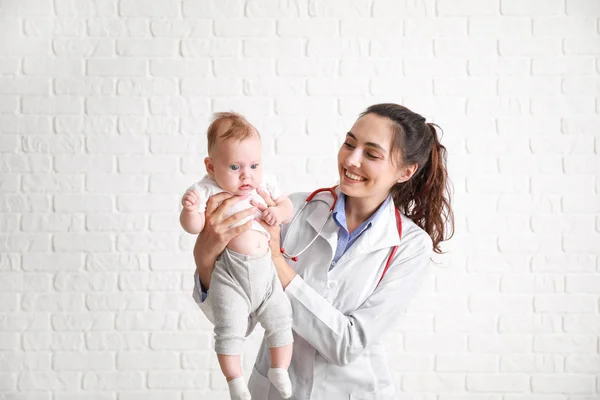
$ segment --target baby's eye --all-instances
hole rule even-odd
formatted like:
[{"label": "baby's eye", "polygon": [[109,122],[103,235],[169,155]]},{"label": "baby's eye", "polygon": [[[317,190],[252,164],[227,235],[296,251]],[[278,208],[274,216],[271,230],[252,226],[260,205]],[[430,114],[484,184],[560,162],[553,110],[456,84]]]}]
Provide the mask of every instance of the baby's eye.
[{"label": "baby's eye", "polygon": [[252,163],[251,168],[254,169],[258,168],[258,164],[253,164]]},{"label": "baby's eye", "polygon": [[235,171],[239,170],[239,166],[237,165],[231,165],[230,168],[231,170]]}]

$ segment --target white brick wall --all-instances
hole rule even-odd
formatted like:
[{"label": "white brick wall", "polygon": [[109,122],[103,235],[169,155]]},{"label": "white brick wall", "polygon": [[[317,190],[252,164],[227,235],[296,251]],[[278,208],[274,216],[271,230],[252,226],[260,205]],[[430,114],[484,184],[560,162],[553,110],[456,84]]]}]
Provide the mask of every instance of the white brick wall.
[{"label": "white brick wall", "polygon": [[[211,112],[232,109],[245,113],[262,131],[267,168],[276,173],[287,191],[310,190],[335,181],[335,155],[344,133],[362,109],[378,101],[400,102],[444,127],[456,212],[456,235],[429,274],[399,326],[388,335],[389,358],[401,400],[600,400],[600,0],[0,0],[0,399],[18,400],[179,400],[228,398],[211,344],[211,326],[191,301],[192,240],[178,225],[178,203],[183,190],[202,175],[207,121]],[[260,328],[248,340],[243,366],[249,374],[261,334]]]}]

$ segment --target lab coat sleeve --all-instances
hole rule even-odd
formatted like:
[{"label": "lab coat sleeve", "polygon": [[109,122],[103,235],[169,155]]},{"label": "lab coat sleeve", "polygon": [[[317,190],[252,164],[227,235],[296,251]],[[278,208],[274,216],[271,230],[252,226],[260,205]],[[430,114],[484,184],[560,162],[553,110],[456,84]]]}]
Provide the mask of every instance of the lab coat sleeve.
[{"label": "lab coat sleeve", "polygon": [[415,291],[425,271],[432,252],[432,243],[425,231],[409,240],[405,238],[399,247],[390,267],[384,278],[366,301],[357,309],[349,315],[344,315],[325,299],[299,276],[295,277],[285,289],[290,300],[294,315],[293,330],[308,342],[327,360],[337,365],[345,365],[356,359],[370,344],[378,342],[384,333],[394,325],[407,306],[410,298]]}]

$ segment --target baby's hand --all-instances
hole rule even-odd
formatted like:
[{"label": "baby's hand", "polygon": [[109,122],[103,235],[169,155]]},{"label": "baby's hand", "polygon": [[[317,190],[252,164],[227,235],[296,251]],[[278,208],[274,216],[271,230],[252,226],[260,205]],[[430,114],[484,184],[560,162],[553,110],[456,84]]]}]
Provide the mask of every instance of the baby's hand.
[{"label": "baby's hand", "polygon": [[277,226],[281,224],[283,220],[281,210],[277,207],[271,206],[266,209],[262,214],[262,219],[268,224],[272,226]]},{"label": "baby's hand", "polygon": [[184,195],[182,199],[182,205],[185,210],[190,212],[195,211],[197,211],[197,205],[199,201],[199,197],[196,191],[190,190],[184,194]]}]

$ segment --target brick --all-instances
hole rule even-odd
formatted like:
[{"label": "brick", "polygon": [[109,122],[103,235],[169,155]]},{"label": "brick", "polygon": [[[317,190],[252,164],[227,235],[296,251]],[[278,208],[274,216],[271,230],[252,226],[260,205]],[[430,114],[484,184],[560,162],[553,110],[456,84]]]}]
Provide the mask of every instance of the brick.
[{"label": "brick", "polygon": [[52,315],[52,328],[57,331],[95,331],[112,330],[114,326],[115,315],[111,313],[88,313],[64,313],[57,315]]},{"label": "brick", "polygon": [[244,4],[242,0],[210,0],[200,3],[194,0],[184,0],[182,4],[183,17],[224,18],[229,18],[242,17],[244,14]]},{"label": "brick", "polygon": [[553,313],[593,313],[597,308],[597,300],[591,295],[578,294],[551,294],[537,295],[534,300],[534,307],[536,311],[542,313],[546,312]]},{"label": "brick", "polygon": [[10,5],[5,4],[2,11],[3,15],[10,16],[24,16],[47,15],[52,13],[52,1],[46,0],[24,0]]},{"label": "brick", "polygon": [[437,5],[437,11],[440,16],[468,16],[491,15],[497,15],[499,11],[499,0],[483,0],[485,1],[470,0],[464,1],[459,4],[454,3],[450,0],[438,0]]},{"label": "brick", "polygon": [[514,334],[519,333],[523,334],[532,333],[557,333],[561,332],[561,320],[559,317],[551,315],[507,315],[499,317],[498,330],[501,333],[510,333]]},{"label": "brick", "polygon": [[119,154],[143,154],[148,147],[147,138],[141,137],[106,136],[102,137],[88,137],[86,141],[86,149],[89,154],[110,154],[114,155]]},{"label": "brick", "polygon": [[125,231],[130,232],[132,231],[137,232],[145,229],[147,225],[145,215],[126,215],[104,214],[93,214],[86,217],[86,228],[92,232],[121,232]]},{"label": "brick", "polygon": [[308,12],[311,17],[340,17],[344,18],[353,17],[366,17],[370,16],[370,8],[369,4],[360,0],[340,1],[342,0],[324,0],[326,1],[314,2],[309,2],[308,7]]},{"label": "brick", "polygon": [[85,96],[96,96],[98,95],[105,96],[115,95],[115,82],[113,79],[101,78],[56,78],[53,85],[54,93],[58,95]]},{"label": "brick", "polygon": [[80,378],[78,373],[74,372],[37,371],[35,372],[24,372],[20,374],[18,382],[18,388],[20,392],[35,391],[48,391],[46,392],[62,391],[77,390],[80,386]]},{"label": "brick", "polygon": [[13,38],[12,40],[0,42],[0,56],[20,56],[18,57],[29,56],[36,57],[49,56],[51,51],[51,43],[49,39],[27,38],[20,37],[22,38]]},{"label": "brick", "polygon": [[451,314],[444,316],[435,316],[434,331],[441,333],[449,333],[453,334],[458,333],[471,333],[475,332],[480,333],[494,333],[496,329],[496,318],[492,316],[474,316],[470,314]]},{"label": "brick", "polygon": [[147,183],[147,177],[140,175],[127,175],[105,174],[90,174],[86,176],[86,188],[89,192],[98,193],[125,193],[132,192],[137,193],[146,191]]},{"label": "brick", "polygon": [[94,370],[109,370],[114,368],[114,358],[112,354],[102,353],[89,353],[67,352],[58,352],[53,359],[53,369],[58,371],[65,370],[85,371]]},{"label": "brick", "polygon": [[500,369],[502,372],[515,373],[525,373],[532,374],[545,373],[562,372],[563,357],[556,355],[533,355],[511,354],[506,354],[501,356],[500,361]]},{"label": "brick", "polygon": [[503,276],[501,280],[500,289],[502,292],[511,293],[547,293],[564,292],[564,278],[559,276],[542,274],[544,275],[528,275],[520,274],[516,275]]},{"label": "brick", "polygon": [[109,59],[95,60],[87,60],[87,74],[91,76],[103,76],[107,77],[114,76],[125,76],[136,77],[145,75],[147,67],[146,61],[139,59],[129,59],[107,60]]},{"label": "brick", "polygon": [[390,15],[402,15],[406,17],[415,17],[436,16],[436,4],[435,0],[427,0],[416,2],[399,2],[395,0],[374,0],[372,8],[372,13],[374,17],[382,17],[389,18]]},{"label": "brick", "polygon": [[[434,43],[430,38],[414,38],[410,39],[397,39],[393,40],[387,39],[383,39],[371,42],[369,46],[369,56],[376,57],[386,58],[390,57],[397,58],[415,57],[419,58],[433,55]],[[337,52],[332,49],[327,49],[324,42],[319,50],[315,51],[315,55],[327,56],[330,51],[333,52],[332,56],[343,57],[361,57],[365,55],[366,42],[362,39],[354,39],[353,43],[346,39],[340,39],[344,44],[344,48]],[[335,45],[332,41],[331,45]]]},{"label": "brick", "polygon": [[220,37],[251,37],[274,36],[275,32],[275,21],[263,19],[258,20],[246,19],[217,19],[213,21],[213,28],[215,36]]},{"label": "brick", "polygon": [[21,183],[23,192],[36,192],[43,193],[62,192],[60,193],[69,192],[80,192],[83,187],[83,177],[76,175],[72,175],[40,174],[32,175],[28,174],[22,176],[22,181]]},{"label": "brick", "polygon": [[593,275],[570,275],[566,277],[566,293],[573,293],[582,294],[586,293],[589,294],[593,294],[600,293],[600,277]]},{"label": "brick", "polygon": [[236,57],[240,55],[242,48],[242,43],[241,39],[220,38],[216,38],[212,39],[183,39],[181,42],[181,53],[183,57],[210,57]]},{"label": "brick", "polygon": [[208,19],[165,19],[161,18],[160,20],[154,20],[150,21],[150,31],[153,36],[158,37],[170,37],[174,38],[191,37],[210,37],[212,34],[212,20]]},{"label": "brick", "polygon": [[84,234],[64,233],[59,233],[54,235],[53,245],[56,252],[91,251],[112,251],[112,240],[109,234],[88,233]]},{"label": "brick", "polygon": [[[180,273],[166,272],[145,272],[129,272],[120,274],[119,289],[123,291],[137,291],[141,290],[160,291],[178,291],[181,286],[181,282],[182,278]],[[163,320],[163,314],[157,313],[152,313],[147,316],[152,317],[154,321]],[[139,318],[135,320],[137,324],[144,324],[144,318]],[[158,325],[158,321],[155,325]]]},{"label": "brick", "polygon": [[55,19],[45,18],[26,18],[23,25],[25,35],[37,37],[48,37],[52,36],[65,37],[76,37],[81,36],[85,33],[86,27],[85,21],[73,18],[59,18]]},{"label": "brick", "polygon": [[4,135],[13,133],[18,134],[44,134],[52,132],[52,125],[50,116],[12,115],[6,115],[1,117],[0,118],[0,129]]},{"label": "brick", "polygon": [[594,73],[594,59],[591,57],[536,57],[532,59],[532,75],[554,75],[563,76],[571,74],[574,75],[590,75]]},{"label": "brick", "polygon": [[83,145],[80,138],[76,137],[60,136],[56,135],[55,137],[37,136],[32,136],[24,137],[22,143],[22,150],[26,153],[44,153],[49,154],[72,153],[77,153],[81,152]]},{"label": "brick", "polygon": [[[593,138],[588,136],[581,136],[549,135],[545,137],[537,137],[531,138],[531,149],[534,154],[558,155],[575,154],[589,154],[593,152]],[[589,179],[584,176],[579,176],[578,181],[570,185],[586,186],[585,181]]]},{"label": "brick", "polygon": [[500,335],[494,334],[476,334],[468,336],[468,345],[469,351],[479,353],[479,352],[492,353],[524,353],[529,351],[531,347],[531,339],[522,335],[512,335],[504,334]]},{"label": "brick", "polygon": [[564,11],[564,1],[560,0],[551,0],[547,1],[543,0],[531,0],[526,2],[522,2],[518,0],[501,0],[500,8],[503,15],[553,15],[562,14]]},{"label": "brick", "polygon": [[596,32],[596,20],[592,18],[562,17],[551,17],[547,18],[537,18],[533,20],[533,32],[535,36],[544,36],[561,38],[574,37],[586,37],[593,36]]},{"label": "brick", "polygon": [[159,57],[173,57],[178,54],[178,41],[170,38],[155,38],[151,39],[121,39],[116,41],[116,55],[124,57],[148,57],[152,58]]},{"label": "brick", "polygon": [[96,333],[87,333],[85,339],[88,350],[139,350],[148,348],[147,341],[148,343],[147,334],[139,332],[100,332]]},{"label": "brick", "polygon": [[179,91],[178,82],[174,79],[168,79],[154,78],[150,79],[146,78],[140,78],[136,79],[119,79],[117,87],[117,94],[121,96],[168,96],[177,95]]},{"label": "brick", "polygon": [[454,39],[435,39],[433,50],[435,55],[443,57],[490,57],[498,55],[497,46],[497,41],[492,39],[484,38],[476,38],[468,39],[456,38]]},{"label": "brick", "polygon": [[155,215],[151,216],[149,225],[150,231],[157,232],[165,232],[163,231],[171,232],[180,233],[182,229],[176,216],[170,214],[165,215]]},{"label": "brick", "polygon": [[86,99],[86,112],[93,115],[143,115],[146,111],[146,107],[144,99],[136,97],[103,97],[101,98],[90,98]]},{"label": "brick", "polygon": [[597,249],[598,240],[600,239],[598,234],[588,235],[582,234],[580,235],[571,235],[563,237],[563,247],[566,251],[576,253],[594,253]]},{"label": "brick", "polygon": [[9,234],[0,234],[0,251],[7,252],[47,252],[50,248],[50,240],[49,235],[41,233],[32,234],[13,233]]},{"label": "brick", "polygon": [[499,39],[498,49],[501,56],[533,57],[540,56],[557,56],[561,55],[561,39],[545,38],[523,39],[524,38],[514,39],[509,38],[507,39]]},{"label": "brick", "polygon": [[191,115],[206,115],[210,114],[210,99],[206,97],[172,97],[161,96],[150,98],[149,105],[150,113],[156,115],[180,116],[181,117]]},{"label": "brick", "polygon": [[403,374],[402,385],[402,391],[414,393],[427,392],[432,392],[437,393],[441,392],[448,393],[455,393],[464,391],[465,377],[461,374],[454,374],[434,373],[430,372],[428,373],[417,373]]},{"label": "brick", "polygon": [[162,59],[158,60],[150,60],[150,74],[154,76],[163,77],[175,77],[179,78],[194,77],[206,77],[210,74],[211,68],[211,63],[209,59],[193,59],[189,60],[183,59]]},{"label": "brick", "polygon": [[147,20],[134,18],[121,19],[111,18],[105,18],[101,19],[91,19],[87,21],[87,34],[91,37],[115,37],[119,38],[126,37],[142,37],[147,36],[149,29],[149,24]]},{"label": "brick", "polygon": [[118,156],[118,171],[122,173],[170,173],[178,171],[178,158],[174,156],[155,155],[151,156]]},{"label": "brick", "polygon": [[533,295],[509,294],[488,295],[480,294],[474,294],[469,297],[469,309],[475,313],[525,313],[525,314],[533,312]]},{"label": "brick", "polygon": [[274,60],[264,59],[217,59],[213,61],[214,72],[216,77],[269,77],[274,75]]},{"label": "brick", "polygon": [[87,273],[59,273],[55,276],[54,283],[55,289],[60,292],[99,292],[97,291],[103,292],[114,291],[116,288],[117,279],[115,274],[97,273]]},{"label": "brick", "polygon": [[[116,246],[119,251],[133,252],[158,251],[173,251],[177,246],[176,237],[167,233],[154,233],[130,234],[121,233],[117,235],[117,241]],[[176,206],[177,202],[172,202]]]},{"label": "brick", "polygon": [[282,19],[277,21],[277,34],[282,37],[296,37],[300,38],[311,37],[327,37],[338,36],[339,27],[339,23],[337,19],[321,18],[308,18],[304,19]]},{"label": "brick", "polygon": [[55,11],[58,16],[81,17],[109,17],[116,16],[117,12],[117,0],[82,0],[84,1],[76,0],[55,0]]},{"label": "brick", "polygon": [[120,370],[142,370],[179,369],[179,358],[176,354],[170,353],[154,352],[150,353],[126,351],[117,353],[117,368]]},{"label": "brick", "polygon": [[565,234],[593,234],[595,230],[594,225],[594,221],[585,215],[563,215],[558,217],[548,218],[540,215],[532,217],[531,222],[531,226],[534,232],[544,232],[553,231]]},{"label": "brick", "polygon": [[196,137],[182,136],[183,137],[169,136],[166,135],[162,136],[155,136],[151,138],[150,147],[151,153],[156,154],[202,154],[206,149],[206,145],[204,141]]},{"label": "brick", "polygon": [[101,294],[97,294],[88,294],[86,300],[86,306],[91,311],[102,311],[125,310],[135,310],[139,311],[147,309],[148,297],[148,293],[121,293]]},{"label": "brick", "polygon": [[532,177],[532,193],[555,194],[564,193],[565,189],[568,193],[575,194],[590,194],[594,193],[594,186],[595,184],[593,175],[571,174],[568,176],[555,176],[551,177],[547,175]]},{"label": "brick", "polygon": [[141,372],[133,372],[112,371],[108,372],[86,372],[83,376],[83,390],[107,390],[111,391],[118,390],[139,390],[144,388],[144,378]]},{"label": "brick", "polygon": [[317,77],[321,76],[328,77],[336,76],[336,63],[334,59],[314,59],[314,60],[306,58],[285,58],[283,59],[277,60],[277,75],[282,76],[305,77]]},{"label": "brick", "polygon": [[77,60],[61,59],[51,59],[27,58],[23,60],[23,71],[25,75],[35,76],[56,77],[63,77],[82,76],[84,70],[82,62]]},{"label": "brick", "polygon": [[57,232],[76,231],[83,230],[81,223],[83,220],[83,216],[73,215],[66,213],[53,213],[47,214],[29,213],[21,217],[21,229],[26,232]]},{"label": "brick", "polygon": [[82,173],[80,172],[88,173],[86,172],[108,173],[113,171],[113,165],[114,161],[112,156],[94,156],[79,154],[74,155],[56,155],[54,158],[54,167],[57,172],[61,173],[77,172]]},{"label": "brick", "polygon": [[131,17],[157,17],[161,18],[170,17],[179,17],[180,2],[175,0],[121,0],[119,6],[119,12],[120,16]]},{"label": "brick", "polygon": [[[20,138],[16,135],[4,135],[0,137],[0,153],[16,153],[20,148]],[[2,182],[2,186],[5,186],[5,182]]]},{"label": "brick", "polygon": [[600,38],[593,37],[591,38],[566,38],[563,40],[564,54],[569,56],[570,55],[589,55],[598,56],[598,48],[600,48]]},{"label": "brick", "polygon": [[430,354],[431,352],[442,353],[447,353],[453,348],[457,350],[466,351],[466,340],[464,336],[458,333],[446,333],[442,334],[438,333],[434,334],[430,333],[406,333],[404,337],[404,347],[409,353],[426,354]]},{"label": "brick", "polygon": [[3,232],[15,232],[19,230],[19,219],[16,215],[4,214],[0,214],[0,231]]},{"label": "brick", "polygon": [[573,78],[565,77],[562,82],[562,92],[568,95],[594,95],[600,91],[600,84],[596,78],[588,77],[571,77]]},{"label": "brick", "polygon": [[245,7],[246,15],[247,17],[256,18],[275,18],[279,19],[297,17],[304,17],[308,16],[308,3],[304,2],[283,2],[276,0],[248,0]]},{"label": "brick", "polygon": [[125,271],[147,269],[149,262],[148,255],[110,254],[92,254],[87,256],[86,261],[86,269],[90,271]]},{"label": "brick", "polygon": [[530,17],[513,17],[499,16],[497,17],[473,17],[469,18],[469,26],[468,31],[471,36],[480,37],[498,37],[502,38],[509,37],[518,37],[520,38],[531,37],[532,33],[532,21]]},{"label": "brick", "polygon": [[47,95],[50,93],[51,81],[50,79],[42,78],[24,78],[2,77],[0,80],[0,94],[17,95]]},{"label": "brick", "polygon": [[211,335],[207,332],[193,332],[189,333],[169,332],[158,332],[150,334],[150,348],[154,350],[201,350],[208,349]]},{"label": "brick", "polygon": [[[449,17],[451,18],[441,17],[434,18],[408,18],[403,21],[404,29],[404,35],[408,37],[422,37],[426,38],[437,37],[442,37],[446,38],[453,37],[463,37],[467,35],[467,28],[468,22],[467,18]],[[398,27],[402,26],[401,20],[391,21],[396,23]],[[390,26],[390,30],[395,29]],[[470,17],[469,21],[473,19]],[[373,28],[377,30],[379,28]]]},{"label": "brick", "polygon": [[556,254],[554,255],[548,256],[537,255],[532,258],[531,265],[532,272],[575,273],[593,273],[595,270],[595,258],[589,255],[565,254]]},{"label": "brick", "polygon": [[0,76],[5,75],[15,75],[17,72],[20,66],[20,60],[19,60],[15,58],[8,58],[0,57]]},{"label": "brick", "polygon": [[498,372],[498,356],[494,355],[480,354],[464,354],[459,357],[455,355],[436,355],[435,360],[435,371],[446,372]]},{"label": "brick", "polygon": [[[93,58],[94,57],[110,57],[115,54],[114,43],[115,42],[97,39],[54,39],[52,43],[52,48],[55,55],[59,56]],[[111,60],[96,60],[99,61],[109,61],[115,63]],[[118,60],[119,63],[123,63],[124,60]],[[97,69],[100,71],[104,68],[101,67]]]},{"label": "brick", "polygon": [[565,359],[565,372],[570,373],[577,373],[596,374],[600,373],[600,356],[594,355],[567,355]]},{"label": "brick", "polygon": [[[212,105],[214,110],[225,110],[223,109],[235,110],[244,115],[271,115],[274,108],[273,103],[273,99],[269,97],[251,97],[245,96],[243,97],[221,97],[213,98]],[[191,131],[187,131],[187,124],[184,132],[184,126],[182,126],[182,133],[191,134]],[[201,132],[204,133],[206,129],[202,128]]]},{"label": "brick", "polygon": [[528,390],[530,386],[529,383],[530,378],[526,375],[508,374],[475,374],[466,376],[466,387],[468,391],[477,392],[522,392]]},{"label": "brick", "polygon": [[548,375],[536,375],[531,378],[531,387],[534,392],[541,393],[558,393],[581,394],[593,394],[595,390],[594,386],[595,380],[593,376],[581,376],[569,374],[557,376],[556,374],[550,374]]},{"label": "brick", "polygon": [[63,195],[55,195],[55,211],[69,211],[73,212],[100,211],[112,211],[112,206],[113,202],[111,197],[107,195],[77,194],[67,194]]},{"label": "brick", "polygon": [[[394,77],[401,76],[403,68],[401,58],[388,59],[380,58],[346,58],[340,60],[339,64],[340,76],[343,78],[363,78],[366,76],[377,77],[381,76],[390,77]],[[433,59],[427,60],[428,59],[419,60],[411,59],[410,61],[415,62],[411,66],[415,65],[415,69],[422,67],[427,68],[430,73],[434,75],[433,68],[428,68],[433,61]],[[452,74],[455,70],[453,65],[448,65],[448,74]],[[435,71],[442,71],[442,68],[435,68]],[[406,71],[408,69],[405,65]],[[405,60],[407,63],[409,60]]]},{"label": "brick", "polygon": [[589,15],[600,16],[600,6],[597,1],[591,0],[567,0],[566,5],[566,11],[567,15],[580,16],[589,17]]},{"label": "brick", "polygon": [[271,57],[276,58],[299,57],[304,56],[305,46],[303,39],[292,38],[292,39],[285,38],[269,39],[245,39],[243,42],[243,53],[245,57],[252,58],[264,58]]},{"label": "brick", "polygon": [[[369,42],[365,39],[349,39],[343,38],[339,39],[335,38],[315,38],[311,39],[308,39],[307,48],[307,56],[312,57],[359,57],[369,55]],[[375,52],[372,54],[376,56],[381,55]]]},{"label": "brick", "polygon": [[[180,80],[180,90],[182,96],[238,96],[243,94],[243,83],[241,79],[221,78],[184,78]],[[271,79],[265,81],[270,82]]]}]

